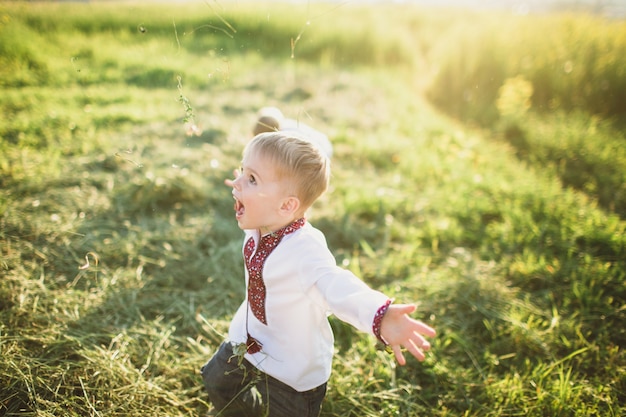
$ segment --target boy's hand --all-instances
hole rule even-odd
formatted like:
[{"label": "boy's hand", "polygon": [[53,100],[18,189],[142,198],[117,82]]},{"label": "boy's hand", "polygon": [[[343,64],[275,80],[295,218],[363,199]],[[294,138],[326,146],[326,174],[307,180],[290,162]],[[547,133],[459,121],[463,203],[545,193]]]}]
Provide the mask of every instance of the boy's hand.
[{"label": "boy's hand", "polygon": [[233,182],[233,181],[237,179],[241,173],[240,170],[235,169],[233,172],[233,177],[234,175],[235,179],[225,179],[224,181],[225,185],[226,185],[230,187],[234,187]]},{"label": "boy's hand", "polygon": [[405,365],[406,361],[402,351],[402,347],[406,348],[414,357],[420,361],[425,359],[425,352],[430,349],[430,344],[424,337],[435,337],[436,331],[432,328],[419,321],[415,320],[408,316],[416,310],[417,306],[406,304],[391,304],[383,317],[381,324],[381,336],[391,347],[397,361],[401,365]]}]

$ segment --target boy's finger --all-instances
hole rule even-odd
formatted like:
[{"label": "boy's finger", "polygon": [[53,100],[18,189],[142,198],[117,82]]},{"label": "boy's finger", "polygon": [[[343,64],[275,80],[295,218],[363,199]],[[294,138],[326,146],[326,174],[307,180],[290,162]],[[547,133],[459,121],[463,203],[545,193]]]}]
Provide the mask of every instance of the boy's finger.
[{"label": "boy's finger", "polygon": [[419,333],[425,336],[432,337],[436,336],[436,332],[435,329],[427,325],[420,321],[417,321],[416,326],[418,334]]},{"label": "boy's finger", "polygon": [[225,179],[224,181],[225,185],[229,186],[230,187],[234,187],[234,182],[241,174],[240,170],[236,169],[234,169],[233,172],[234,179]]},{"label": "boy's finger", "polygon": [[407,344],[407,349],[417,360],[421,362],[425,360],[425,355],[423,351],[413,340],[409,340]]},{"label": "boy's finger", "polygon": [[397,308],[400,313],[409,315],[414,312],[417,308],[418,307],[414,304],[398,304],[393,306],[395,307],[393,308]]},{"label": "boy's finger", "polygon": [[403,366],[406,364],[406,360],[399,345],[392,346],[392,347],[396,360],[399,364]]},{"label": "boy's finger", "polygon": [[425,339],[422,335],[417,332],[414,332],[414,337],[411,341],[414,345],[418,347],[422,352],[426,352],[430,350],[431,346],[428,340]]}]

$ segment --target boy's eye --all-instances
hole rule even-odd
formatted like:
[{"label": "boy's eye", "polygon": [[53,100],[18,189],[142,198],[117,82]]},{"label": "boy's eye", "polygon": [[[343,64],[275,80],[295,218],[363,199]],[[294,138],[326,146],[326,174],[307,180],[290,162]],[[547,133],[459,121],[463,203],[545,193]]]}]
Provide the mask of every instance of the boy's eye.
[{"label": "boy's eye", "polygon": [[254,175],[250,175],[249,178],[249,182],[252,184],[256,184],[256,177],[255,179]]}]

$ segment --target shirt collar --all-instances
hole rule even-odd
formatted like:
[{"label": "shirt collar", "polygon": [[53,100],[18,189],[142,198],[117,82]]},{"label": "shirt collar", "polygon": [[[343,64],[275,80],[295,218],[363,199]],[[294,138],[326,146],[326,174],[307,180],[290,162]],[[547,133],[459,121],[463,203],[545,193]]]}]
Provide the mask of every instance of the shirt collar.
[{"label": "shirt collar", "polygon": [[276,231],[261,236],[261,239],[264,239],[268,237],[275,238],[281,238],[285,236],[294,232],[304,226],[307,220],[303,217]]}]

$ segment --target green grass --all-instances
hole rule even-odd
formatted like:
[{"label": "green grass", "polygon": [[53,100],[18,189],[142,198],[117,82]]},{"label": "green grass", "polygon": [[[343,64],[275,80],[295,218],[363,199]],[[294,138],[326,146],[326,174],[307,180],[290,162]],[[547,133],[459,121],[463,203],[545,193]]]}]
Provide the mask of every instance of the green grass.
[{"label": "green grass", "polygon": [[[403,7],[256,3],[256,7],[210,2],[173,7],[129,4],[0,4],[0,109],[5,117],[0,120],[0,387],[0,413],[7,416],[206,415],[209,408],[198,371],[219,344],[243,295],[240,231],[233,220],[231,195],[222,182],[237,167],[259,106],[274,105],[329,134],[335,147],[331,191],[314,206],[309,220],[324,231],[338,262],[398,300],[419,303],[418,316],[439,330],[427,361],[398,367],[366,336],[333,318],[337,353],[322,416],[434,415],[439,416],[619,416],[625,412],[626,226],[623,217],[623,134],[619,134],[621,115],[603,116],[582,107],[550,113],[538,108],[498,117],[481,130],[445,116],[425,99],[438,84],[436,69],[454,60],[447,49],[482,21],[494,26],[494,16]],[[191,117],[203,132],[187,137],[185,119]]]}]

